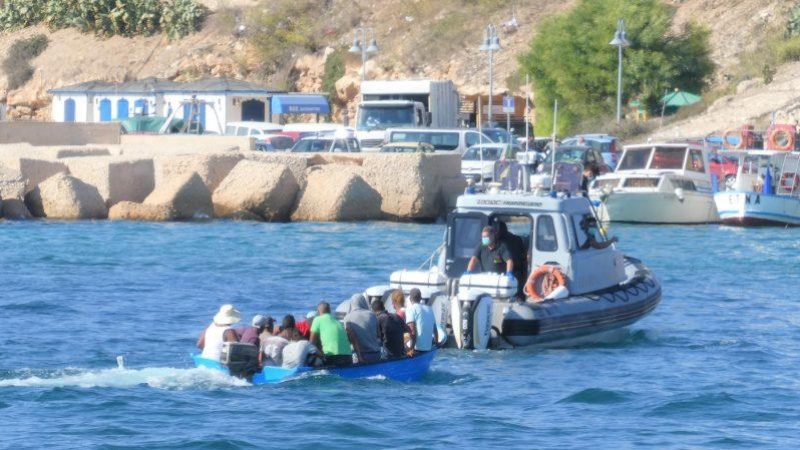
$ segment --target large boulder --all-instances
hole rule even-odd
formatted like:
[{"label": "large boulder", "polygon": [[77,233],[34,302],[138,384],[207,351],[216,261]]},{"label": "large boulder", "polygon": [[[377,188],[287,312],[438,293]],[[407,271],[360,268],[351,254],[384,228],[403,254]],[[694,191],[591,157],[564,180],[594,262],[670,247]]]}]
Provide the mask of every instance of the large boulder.
[{"label": "large boulder", "polygon": [[175,214],[175,218],[179,220],[207,219],[213,217],[213,209],[211,197],[211,193],[206,185],[197,173],[192,172],[181,176],[172,177],[169,181],[156,187],[154,191],[142,202],[147,205],[161,205],[173,210]]},{"label": "large boulder", "polygon": [[[386,218],[394,220],[431,220],[443,215],[446,201],[443,194],[443,186],[447,185],[449,190],[455,189],[451,185],[460,183],[461,173],[461,162],[459,154],[453,155],[413,153],[414,154],[371,154],[363,159],[363,173],[366,180],[382,197],[382,213]],[[447,196],[453,195],[450,191]]]},{"label": "large boulder", "polygon": [[2,207],[1,216],[7,219],[19,220],[33,218],[24,203],[25,190],[27,181],[21,172],[0,166],[0,200]]},{"label": "large boulder", "polygon": [[30,210],[34,216],[62,220],[101,219],[107,217],[108,213],[106,206],[96,187],[92,186],[65,172],[59,172],[41,183],[27,195],[25,200]]},{"label": "large boulder", "polygon": [[45,159],[33,159],[28,157],[10,156],[4,156],[0,158],[0,164],[6,167],[20,172],[28,181],[26,187],[26,193],[34,189],[38,184],[47,179],[60,172],[69,172],[68,168],[64,163],[57,161]]},{"label": "large boulder", "polygon": [[152,191],[155,185],[154,176],[154,167],[152,159],[139,159],[123,157],[82,157],[78,158],[68,158],[64,160],[68,167],[71,174],[97,187],[101,195],[109,207],[121,201],[125,201],[141,203]]},{"label": "large boulder", "polygon": [[306,177],[306,184],[301,193],[296,208],[291,217],[293,221],[349,221],[378,220],[381,215],[381,197],[359,174],[359,169],[346,166],[327,165],[309,168]]},{"label": "large boulder", "polygon": [[170,182],[171,179],[176,177],[180,178],[191,173],[196,173],[206,185],[210,192],[214,191],[238,162],[244,158],[243,154],[238,152],[222,152],[172,156],[162,156],[154,158],[155,186]]},{"label": "large boulder", "polygon": [[302,185],[305,181],[305,172],[309,165],[309,159],[306,155],[301,153],[252,151],[250,152],[242,152],[245,159],[267,163],[278,164],[286,166],[292,173],[298,183]]},{"label": "large boulder", "polygon": [[248,212],[268,221],[285,221],[289,219],[291,209],[294,205],[294,200],[299,188],[298,184],[293,174],[284,164],[273,164],[247,160],[242,160],[233,169],[214,192],[212,198],[215,216],[223,218],[236,218],[241,219],[248,217],[241,212]]},{"label": "large boulder", "polygon": [[171,221],[177,219],[177,213],[167,205],[161,204],[143,204],[127,201],[121,201],[114,205],[109,210],[109,220],[116,220],[147,221]]}]

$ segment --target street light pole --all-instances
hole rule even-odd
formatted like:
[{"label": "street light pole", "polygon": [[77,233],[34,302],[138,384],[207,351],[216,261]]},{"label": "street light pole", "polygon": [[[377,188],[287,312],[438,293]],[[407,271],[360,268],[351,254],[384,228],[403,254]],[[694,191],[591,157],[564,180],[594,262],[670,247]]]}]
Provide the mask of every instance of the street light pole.
[{"label": "street light pole", "polygon": [[631,44],[627,39],[627,34],[625,30],[625,24],[623,19],[618,19],[617,29],[610,44],[618,47],[618,75],[617,98],[616,121],[619,124],[621,120],[621,108],[622,86],[622,61],[623,47],[627,47]]},{"label": "street light pole", "polygon": [[[351,53],[361,53],[362,59],[361,79],[362,83],[366,80],[366,62],[368,58],[368,53],[375,53],[379,51],[375,37],[373,28],[359,27],[355,31],[353,45],[348,51]],[[371,36],[371,41],[368,47],[367,44]],[[361,40],[358,39],[360,35]]]},{"label": "street light pole", "polygon": [[488,25],[485,31],[483,44],[480,46],[480,50],[487,51],[489,52],[489,90],[488,113],[488,121],[491,127],[492,122],[493,84],[493,52],[500,49],[500,42],[497,36],[496,29],[493,25]]}]

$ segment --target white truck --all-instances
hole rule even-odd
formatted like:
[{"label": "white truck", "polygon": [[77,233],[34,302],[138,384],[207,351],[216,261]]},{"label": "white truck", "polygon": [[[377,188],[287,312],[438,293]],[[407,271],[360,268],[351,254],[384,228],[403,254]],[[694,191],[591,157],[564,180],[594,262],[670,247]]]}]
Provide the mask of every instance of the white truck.
[{"label": "white truck", "polygon": [[376,151],[384,141],[386,128],[453,128],[458,126],[460,98],[453,82],[449,80],[437,80],[421,79],[419,80],[372,80],[364,81],[361,86],[361,97],[356,116],[356,134],[363,151]]}]

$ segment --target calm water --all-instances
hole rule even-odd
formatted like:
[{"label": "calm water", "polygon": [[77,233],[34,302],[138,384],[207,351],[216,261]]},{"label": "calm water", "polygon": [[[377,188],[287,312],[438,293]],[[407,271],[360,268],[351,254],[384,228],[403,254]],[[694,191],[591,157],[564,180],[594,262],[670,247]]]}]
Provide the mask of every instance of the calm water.
[{"label": "calm water", "polygon": [[[800,279],[800,241],[797,229],[739,229],[724,227],[613,226],[611,232],[621,238],[617,247],[648,262],[663,282],[664,300],[657,310],[612,341],[575,348],[479,352],[443,351],[422,383],[406,384],[379,379],[345,380],[323,376],[258,387],[192,367],[189,357],[198,334],[223,302],[233,302],[247,318],[259,312],[281,317],[287,313],[304,314],[323,298],[337,303],[367,286],[387,283],[391,270],[417,267],[441,241],[444,225],[378,224],[261,224],[226,222],[190,224],[0,222],[0,331],[0,448],[185,449],[316,448],[375,448],[797,448],[800,444]],[[124,356],[124,368],[117,368],[116,357]]]}]

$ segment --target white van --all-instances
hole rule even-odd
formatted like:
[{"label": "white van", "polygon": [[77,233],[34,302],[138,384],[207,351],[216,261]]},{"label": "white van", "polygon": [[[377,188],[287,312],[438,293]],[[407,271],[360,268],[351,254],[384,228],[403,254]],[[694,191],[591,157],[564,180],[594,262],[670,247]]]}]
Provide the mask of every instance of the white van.
[{"label": "white van", "polygon": [[492,143],[493,141],[486,135],[475,129],[462,128],[442,129],[412,128],[391,128],[386,130],[386,143],[403,142],[425,142],[431,144],[437,152],[455,152],[461,154],[468,148],[479,143]]},{"label": "white van", "polygon": [[228,122],[226,125],[225,134],[231,136],[252,136],[259,137],[265,135],[278,133],[282,131],[283,126],[274,123],[251,121],[244,121],[242,122]]}]

